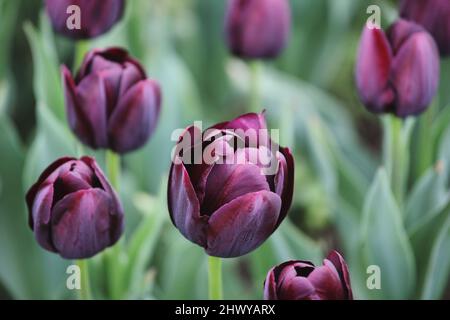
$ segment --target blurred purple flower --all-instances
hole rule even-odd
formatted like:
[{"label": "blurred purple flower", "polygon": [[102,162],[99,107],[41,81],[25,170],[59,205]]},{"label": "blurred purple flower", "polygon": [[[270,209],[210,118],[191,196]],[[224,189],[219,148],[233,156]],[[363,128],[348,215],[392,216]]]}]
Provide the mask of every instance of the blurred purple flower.
[{"label": "blurred purple flower", "polygon": [[[67,37],[74,39],[87,39],[99,36],[110,30],[121,18],[123,14],[125,5],[124,0],[45,0],[46,10],[52,25],[55,31]],[[80,29],[70,29],[67,25],[67,21],[70,17],[70,10],[68,14],[68,8],[73,5],[80,7]]]},{"label": "blurred purple flower", "polygon": [[231,53],[241,58],[256,59],[273,58],[279,55],[285,46],[288,40],[290,32],[291,14],[288,0],[229,0],[226,17],[225,30],[227,43]]},{"label": "blurred purple flower", "polygon": [[99,252],[117,242],[123,232],[123,210],[117,196],[94,159],[89,157],[84,157],[79,160],[72,158],[61,158],[50,165],[41,175],[36,183],[31,187],[26,196],[29,214],[29,224],[34,233],[38,243],[45,249],[59,254],[65,259],[80,259],[92,257]]},{"label": "blurred purple flower", "polygon": [[[189,127],[180,138],[180,143],[188,136],[190,137],[188,149],[183,151],[183,160],[180,153],[176,153],[171,167],[168,186],[168,200],[169,212],[173,223],[187,239],[203,247],[209,255],[220,257],[236,257],[246,254],[261,245],[277,228],[285,217],[292,201],[294,173],[294,161],[289,149],[280,147],[278,152],[270,152],[270,160],[275,163],[275,170],[270,174],[263,174],[263,163],[252,157],[258,153],[265,154],[269,147],[275,147],[273,142],[266,134],[248,140],[238,133],[253,131],[266,132],[267,128],[264,114],[251,113],[239,117],[231,121],[215,125],[203,134],[195,126]],[[186,163],[184,155],[194,152],[198,147],[202,152],[212,147],[216,148],[213,154],[223,156],[210,163],[203,160],[196,164]],[[215,139],[209,139],[207,134],[212,128],[220,135],[214,135]],[[230,139],[239,142],[229,146]],[[201,137],[197,140],[191,138],[197,134]],[[219,159],[226,159],[220,163]]]},{"label": "blurred purple flower", "polygon": [[369,111],[376,113],[393,113],[399,117],[405,117],[419,114],[425,110],[432,101],[437,91],[440,71],[438,50],[432,37],[420,26],[412,22],[400,19],[389,29],[387,36],[382,29],[370,29],[366,26],[363,31],[360,43],[356,67],[356,81],[359,94],[362,101]]},{"label": "blurred purple flower", "polygon": [[444,56],[450,55],[450,1],[446,0],[402,0],[400,4],[400,14],[403,18],[414,21],[420,24],[428,30],[432,34],[436,41],[440,50],[441,55]]},{"label": "blurred purple flower", "polygon": [[146,74],[140,64],[129,56],[126,51],[118,48],[111,48],[104,50],[93,50],[87,54],[75,80],[67,67],[63,66],[62,70],[64,81],[66,103],[69,125],[81,142],[95,149],[102,148],[108,148],[121,154],[138,149],[146,143],[156,126],[160,111],[161,103],[161,95],[160,88],[157,82],[146,78]]},{"label": "blurred purple flower", "polygon": [[324,261],[322,266],[317,267],[309,261],[289,261],[281,264],[271,269],[266,278],[264,285],[264,300],[353,300],[353,296],[350,282],[350,278],[347,265],[341,255],[337,251],[332,251]]}]

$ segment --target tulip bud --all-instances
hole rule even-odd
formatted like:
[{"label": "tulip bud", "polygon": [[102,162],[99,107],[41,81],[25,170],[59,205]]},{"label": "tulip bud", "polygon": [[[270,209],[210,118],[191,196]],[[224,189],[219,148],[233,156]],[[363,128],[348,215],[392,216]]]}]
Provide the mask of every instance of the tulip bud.
[{"label": "tulip bud", "polygon": [[26,196],[29,214],[29,224],[34,233],[38,243],[46,250],[58,253],[65,259],[82,259],[91,257],[117,242],[123,232],[123,210],[117,196],[94,159],[89,157],[84,157],[79,160],[72,158],[61,158],[50,165],[41,175],[36,183],[31,187]]},{"label": "tulip bud", "polygon": [[66,103],[69,125],[80,141],[94,149],[107,148],[122,154],[142,147],[147,141],[154,130],[159,116],[161,103],[161,95],[160,88],[157,82],[146,78],[146,74],[140,64],[129,56],[127,52],[118,48],[111,48],[106,50],[93,50],[87,54],[75,79],[71,75],[70,71],[64,66],[62,70],[64,81]]},{"label": "tulip bud", "polygon": [[48,16],[55,31],[67,37],[74,39],[87,39],[99,36],[109,31],[122,17],[125,5],[123,0],[46,0],[45,3]]},{"label": "tulip bud", "polygon": [[290,9],[288,0],[229,0],[225,26],[226,39],[230,51],[235,55],[242,58],[255,59],[274,58],[279,55],[284,48],[288,40],[290,31]]},{"label": "tulip bud", "polygon": [[450,55],[450,1],[446,0],[402,0],[400,6],[400,14],[403,18],[414,21],[420,24],[432,34],[440,50],[441,55],[444,56]]},{"label": "tulip bud", "polygon": [[[186,145],[175,152],[168,183],[168,200],[169,212],[173,223],[187,239],[203,247],[209,255],[219,257],[235,257],[243,255],[253,250],[263,243],[277,228],[285,217],[292,201],[294,172],[294,161],[289,148],[280,148],[276,151],[272,151],[276,144],[268,137],[266,123],[264,115],[252,113],[244,115],[234,120],[216,125],[202,133],[194,125],[186,130],[177,146]],[[196,162],[191,160],[196,158],[201,158]],[[210,153],[212,159],[207,159]]]},{"label": "tulip bud", "polygon": [[264,300],[353,300],[353,296],[350,282],[350,278],[347,265],[341,255],[337,251],[332,251],[324,261],[322,266],[317,267],[309,261],[289,261],[281,264],[271,269],[266,278],[264,285]]},{"label": "tulip bud", "polygon": [[365,27],[360,42],[356,68],[356,80],[358,92],[362,101],[369,111],[376,113],[392,113],[402,118],[422,113],[430,104],[438,89],[439,74],[440,70],[438,50],[433,39],[420,25],[404,20],[398,20],[390,29],[387,36],[382,29]]}]

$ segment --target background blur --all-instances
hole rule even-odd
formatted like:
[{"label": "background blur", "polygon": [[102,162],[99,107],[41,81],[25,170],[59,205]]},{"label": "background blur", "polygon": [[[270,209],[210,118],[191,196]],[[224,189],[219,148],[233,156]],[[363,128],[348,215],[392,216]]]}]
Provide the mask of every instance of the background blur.
[{"label": "background blur", "polygon": [[[310,260],[318,264],[330,250],[335,248],[341,252],[349,264],[355,298],[450,298],[448,275],[450,268],[450,231],[448,179],[447,168],[450,162],[450,108],[444,108],[450,101],[450,61],[443,61],[441,89],[437,103],[442,110],[428,128],[432,153],[427,154],[437,166],[420,167],[421,152],[412,138],[409,196],[403,209],[396,207],[384,175],[376,173],[381,164],[382,132],[379,117],[369,114],[359,102],[355,88],[353,74],[356,51],[361,30],[368,17],[366,10],[369,4],[378,4],[382,9],[382,26],[387,27],[397,16],[396,1],[314,0],[292,0],[293,29],[289,45],[279,60],[265,64],[262,77],[262,92],[270,126],[281,129],[281,142],[295,151],[296,171],[294,202],[288,217],[277,232],[259,249],[246,257],[226,260],[224,268],[225,299],[261,299],[263,282],[267,271],[274,265],[290,259]],[[123,46],[142,62],[150,76],[161,83],[164,101],[161,118],[156,133],[145,148],[125,157],[121,197],[126,209],[127,228],[125,239],[127,249],[121,257],[117,298],[174,299],[201,299],[207,297],[206,257],[202,250],[184,239],[172,225],[168,216],[165,189],[173,142],[169,138],[174,129],[187,127],[195,120],[203,120],[207,125],[231,119],[248,111],[249,69],[246,63],[229,56],[223,38],[224,0],[128,0],[125,18],[108,34],[88,43],[89,47]],[[57,157],[76,154],[76,142],[66,123],[59,68],[62,62],[72,67],[76,49],[73,43],[53,34],[39,0],[0,0],[0,299],[40,299],[75,298],[75,293],[66,289],[66,267],[71,263],[38,247],[28,226],[24,194],[43,169]],[[105,278],[100,259],[90,261],[95,298],[105,297],[102,284]],[[382,290],[368,290],[366,268],[371,264],[379,265],[382,273]],[[87,152],[95,155],[103,165],[103,152]]]}]

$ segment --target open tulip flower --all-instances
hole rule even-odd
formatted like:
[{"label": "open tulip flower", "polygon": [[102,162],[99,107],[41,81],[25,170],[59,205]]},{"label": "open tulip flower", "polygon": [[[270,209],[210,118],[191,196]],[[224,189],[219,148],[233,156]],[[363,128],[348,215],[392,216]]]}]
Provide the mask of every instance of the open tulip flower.
[{"label": "open tulip flower", "polygon": [[264,299],[269,300],[352,300],[353,296],[348,269],[346,263],[340,254],[333,250],[324,261],[322,266],[316,266],[310,262],[306,261],[289,261],[281,264],[271,269],[268,274],[264,284]]},{"label": "open tulip flower", "polygon": [[[52,25],[55,31],[69,38],[76,39],[90,39],[101,35],[107,32],[122,18],[125,5],[125,0],[45,0],[46,10]],[[68,23],[68,18],[70,20],[71,6],[77,6],[79,9],[79,28],[74,27],[69,28]]]},{"label": "open tulip flower", "polygon": [[37,242],[46,250],[58,253],[65,259],[82,259],[91,257],[106,248],[116,243],[122,234],[123,228],[123,210],[117,196],[94,159],[89,157],[84,157],[79,160],[72,158],[61,158],[52,163],[41,175],[36,183],[31,187],[26,196],[29,213],[29,224],[35,235]]},{"label": "open tulip flower", "polygon": [[431,103],[438,89],[439,75],[440,70],[438,49],[431,35],[422,27],[415,23],[400,19],[390,28],[387,34],[382,29],[365,27],[361,38],[356,68],[356,82],[360,98],[369,111],[376,113],[392,113],[401,118],[422,113]]},{"label": "open tulip flower", "polygon": [[233,54],[239,57],[249,59],[263,59],[274,58],[279,55],[287,43],[290,32],[290,26],[291,14],[288,0],[229,0],[225,25],[225,31],[228,47]]},{"label": "open tulip flower", "polygon": [[147,78],[142,66],[135,60],[129,56],[125,50],[117,48],[110,48],[105,50],[92,50],[87,54],[77,75],[74,79],[67,67],[63,66],[62,70],[64,81],[66,104],[69,125],[80,141],[94,149],[103,148],[111,149],[117,153],[122,154],[138,149],[146,143],[156,126],[160,111],[161,103],[161,94],[159,84],[155,81]]},{"label": "open tulip flower", "polygon": [[403,18],[414,21],[420,24],[428,30],[432,34],[436,41],[440,50],[441,55],[446,56],[450,55],[450,1],[446,0],[402,0],[400,4],[400,13]]},{"label": "open tulip flower", "polygon": [[[253,250],[263,243],[277,228],[285,217],[291,204],[293,192],[294,162],[290,149],[279,147],[269,138],[264,114],[250,113],[228,122],[218,124],[202,133],[194,126],[187,129],[181,137],[176,150],[170,172],[168,187],[168,205],[172,222],[187,239],[203,247],[210,256],[221,257],[235,257],[243,255]],[[200,150],[200,161],[192,162],[197,155]],[[211,159],[207,160],[207,154],[211,154]]]}]

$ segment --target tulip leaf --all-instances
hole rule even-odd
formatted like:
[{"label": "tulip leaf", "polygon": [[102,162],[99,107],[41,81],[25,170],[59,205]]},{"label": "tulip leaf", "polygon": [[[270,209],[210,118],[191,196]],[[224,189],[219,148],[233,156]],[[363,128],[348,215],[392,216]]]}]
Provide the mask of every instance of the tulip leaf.
[{"label": "tulip leaf", "polygon": [[48,24],[47,18],[42,13],[41,18],[41,31],[36,30],[30,23],[26,23],[24,27],[32,52],[34,69],[34,90],[36,100],[42,102],[45,106],[49,107],[57,118],[61,121],[65,122],[65,117],[64,100],[62,86],[62,82],[59,69],[59,64],[54,45],[51,30]]},{"label": "tulip leaf", "polygon": [[405,221],[406,227],[409,232],[413,230],[430,218],[430,215],[434,215],[441,211],[447,204],[450,200],[450,195],[446,189],[445,162],[439,162],[437,166],[428,170],[416,184],[412,190],[406,202],[406,214]]},{"label": "tulip leaf", "polygon": [[363,212],[362,233],[362,247],[365,266],[375,265],[379,267],[381,271],[381,290],[371,290],[370,294],[377,298],[383,297],[389,299],[406,299],[410,298],[415,284],[415,269],[413,252],[410,245],[407,235],[402,223],[402,217],[389,185],[388,177],[384,169],[379,169],[366,198]]},{"label": "tulip leaf", "polygon": [[24,153],[10,120],[5,116],[0,116],[0,148],[2,152],[2,160],[0,164],[0,251],[2,255],[0,261],[0,279],[13,298],[22,299],[54,299],[70,295],[69,291],[64,291],[65,280],[66,276],[65,268],[68,263],[55,255],[47,252],[38,246],[28,225],[23,189],[20,177],[22,173],[24,160]]},{"label": "tulip leaf", "polygon": [[425,273],[424,283],[422,289],[421,299],[440,299],[448,282],[450,271],[450,219],[449,210],[446,210],[447,218],[439,231],[433,244],[430,256]]},{"label": "tulip leaf", "polygon": [[43,170],[50,164],[57,159],[64,156],[75,156],[76,143],[67,128],[62,125],[48,108],[43,105],[38,104],[37,110],[38,124],[36,136],[28,152],[26,159],[24,173],[24,183],[27,188],[35,181]]},{"label": "tulip leaf", "polygon": [[138,228],[134,232],[128,246],[128,264],[127,277],[128,295],[131,297],[138,297],[144,293],[147,285],[146,281],[148,273],[147,266],[153,254],[163,226],[168,216],[166,205],[161,197],[156,198],[145,194],[137,194],[134,198],[134,202],[137,207],[143,214],[142,220]]}]

